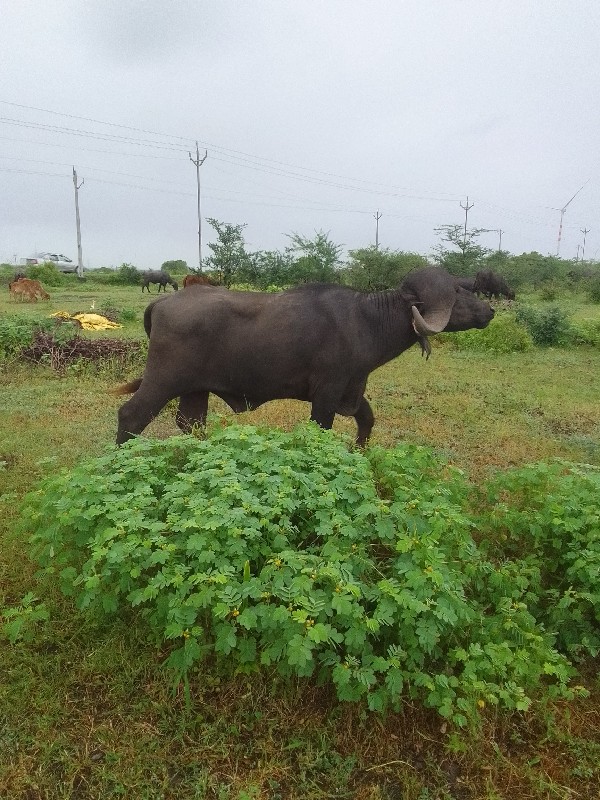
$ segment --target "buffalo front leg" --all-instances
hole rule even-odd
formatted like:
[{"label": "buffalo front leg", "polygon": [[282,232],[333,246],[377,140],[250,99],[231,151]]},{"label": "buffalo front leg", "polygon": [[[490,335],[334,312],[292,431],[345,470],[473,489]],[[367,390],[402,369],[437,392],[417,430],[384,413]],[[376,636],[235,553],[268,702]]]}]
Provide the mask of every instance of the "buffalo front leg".
[{"label": "buffalo front leg", "polygon": [[133,397],[121,406],[118,412],[118,427],[116,443],[121,444],[141,433],[172,397],[172,395],[156,394],[151,395],[140,388]]},{"label": "buffalo front leg", "polygon": [[322,429],[330,429],[332,428],[335,415],[335,406],[329,401],[318,399],[312,401],[310,420],[316,422]]},{"label": "buffalo front leg", "polygon": [[358,408],[354,416],[358,429],[356,443],[359,447],[364,447],[369,439],[374,423],[374,416],[370,405],[363,395]]},{"label": "buffalo front leg", "polygon": [[204,426],[206,421],[209,392],[205,391],[199,391],[181,395],[178,408],[176,415],[176,423],[181,430],[185,433],[190,433],[195,425]]}]

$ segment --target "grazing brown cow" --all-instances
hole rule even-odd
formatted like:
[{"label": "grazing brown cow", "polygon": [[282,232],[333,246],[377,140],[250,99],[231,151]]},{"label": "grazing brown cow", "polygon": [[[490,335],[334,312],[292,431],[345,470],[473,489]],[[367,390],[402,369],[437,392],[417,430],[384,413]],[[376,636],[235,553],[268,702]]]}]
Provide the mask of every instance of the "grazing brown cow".
[{"label": "grazing brown cow", "polygon": [[15,299],[19,298],[29,302],[35,302],[39,299],[49,300],[50,296],[43,288],[39,281],[22,277],[9,284],[9,292]]},{"label": "grazing brown cow", "polygon": [[183,287],[185,288],[191,285],[197,284],[200,285],[208,285],[215,286],[219,285],[218,282],[209,277],[204,275],[193,274],[189,274],[184,277],[183,282]]}]

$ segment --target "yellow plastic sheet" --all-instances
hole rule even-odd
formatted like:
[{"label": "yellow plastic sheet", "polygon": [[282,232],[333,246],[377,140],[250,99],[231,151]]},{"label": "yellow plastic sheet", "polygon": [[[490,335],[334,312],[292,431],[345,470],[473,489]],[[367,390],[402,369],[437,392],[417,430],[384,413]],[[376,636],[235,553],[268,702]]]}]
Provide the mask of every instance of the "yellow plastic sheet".
[{"label": "yellow plastic sheet", "polygon": [[78,313],[72,315],[65,311],[59,311],[49,315],[52,317],[58,317],[62,319],[70,319],[77,320],[81,325],[83,329],[90,330],[104,330],[124,327],[122,325],[114,322],[99,314],[91,313]]}]

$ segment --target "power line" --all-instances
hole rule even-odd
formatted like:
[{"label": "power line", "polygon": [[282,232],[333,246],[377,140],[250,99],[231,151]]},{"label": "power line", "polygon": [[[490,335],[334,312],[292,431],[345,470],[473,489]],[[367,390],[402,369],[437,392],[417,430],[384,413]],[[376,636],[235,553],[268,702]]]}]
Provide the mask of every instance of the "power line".
[{"label": "power line", "polygon": [[[230,160],[235,159],[234,163],[244,162],[249,160],[253,163],[255,168],[266,168],[269,164],[276,165],[270,169],[285,168],[284,173],[294,170],[298,170],[328,177],[374,186],[385,187],[390,185],[355,178],[351,178],[307,167],[287,164],[287,163],[204,142],[201,142],[202,146],[207,146],[219,151]],[[183,137],[120,124],[42,108],[0,100],[0,103],[20,108],[39,111],[69,118],[81,120],[165,138],[170,138],[189,143],[193,137]],[[106,141],[128,141],[133,144],[141,145],[147,140],[131,137],[115,136],[111,138],[110,134],[77,131],[61,126],[50,126],[45,123],[34,123],[12,120],[9,124],[21,124],[26,127],[35,127],[52,132],[70,132],[74,135],[88,135],[93,138],[99,138]],[[412,199],[442,200],[453,201],[457,195],[445,192],[428,192],[428,194],[439,196],[421,197]],[[177,151],[185,149],[174,146],[169,148],[166,143],[162,143],[163,147]],[[406,192],[411,191],[405,187],[389,187]],[[159,146],[150,142],[148,146]],[[354,187],[337,187],[341,188],[356,188]],[[0,118],[6,120],[10,118]]]}]

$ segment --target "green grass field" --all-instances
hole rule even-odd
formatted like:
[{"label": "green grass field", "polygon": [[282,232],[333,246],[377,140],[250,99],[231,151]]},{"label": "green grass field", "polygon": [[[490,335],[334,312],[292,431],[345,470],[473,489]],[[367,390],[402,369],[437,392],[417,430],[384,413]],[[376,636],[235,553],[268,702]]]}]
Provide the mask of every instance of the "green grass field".
[{"label": "green grass field", "polygon": [[[600,692],[594,663],[579,680],[590,690],[589,698],[537,707],[526,714],[497,714],[491,710],[477,730],[455,731],[436,714],[411,704],[383,719],[336,700],[331,692],[307,680],[284,686],[270,674],[217,678],[206,665],[193,677],[191,707],[180,694],[173,695],[160,667],[165,654],[129,618],[104,627],[85,618],[57,590],[38,585],[26,542],[14,535],[20,499],[45,474],[102,452],[114,440],[119,399],[107,394],[110,387],[137,374],[119,374],[113,369],[71,369],[59,376],[48,367],[13,364],[0,366],[0,608],[15,606],[29,590],[46,601],[51,618],[36,625],[34,639],[12,645],[0,638],[0,798],[139,798],[245,800],[309,800],[335,797],[362,800],[500,800],[556,798],[571,800],[596,798],[600,770]],[[404,440],[433,447],[478,483],[496,469],[559,457],[600,466],[600,347],[553,348],[501,355],[458,351],[447,343],[437,345],[426,363],[415,348],[371,375],[367,392],[376,417],[373,442],[387,447]],[[104,304],[137,312],[120,330],[83,335],[143,337],[141,314],[149,299],[137,287],[106,287],[73,283],[50,291],[52,300],[35,304],[14,303],[4,289],[0,297],[0,316],[11,314],[42,317],[56,311],[97,311]],[[287,429],[309,416],[308,404],[280,400],[235,419]],[[175,435],[174,408],[166,408],[143,435],[158,438]],[[600,309],[570,295],[566,301],[572,319],[600,319]],[[354,420],[336,419],[336,429],[354,435]],[[220,401],[210,401],[213,414],[234,417]]]}]

